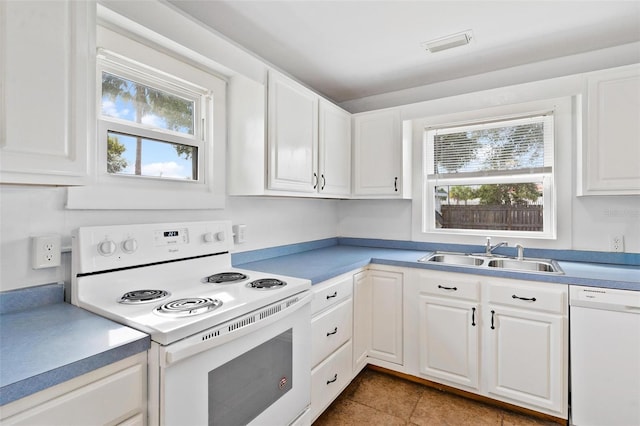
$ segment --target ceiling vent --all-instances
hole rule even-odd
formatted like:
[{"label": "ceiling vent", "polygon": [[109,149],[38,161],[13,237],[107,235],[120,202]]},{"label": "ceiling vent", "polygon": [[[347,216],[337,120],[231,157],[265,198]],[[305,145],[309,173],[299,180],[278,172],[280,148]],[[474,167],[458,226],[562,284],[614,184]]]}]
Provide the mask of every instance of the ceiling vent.
[{"label": "ceiling vent", "polygon": [[421,46],[431,53],[433,53],[445,50],[452,48],[469,44],[473,38],[472,30],[468,30],[463,32],[428,41],[421,43]]}]

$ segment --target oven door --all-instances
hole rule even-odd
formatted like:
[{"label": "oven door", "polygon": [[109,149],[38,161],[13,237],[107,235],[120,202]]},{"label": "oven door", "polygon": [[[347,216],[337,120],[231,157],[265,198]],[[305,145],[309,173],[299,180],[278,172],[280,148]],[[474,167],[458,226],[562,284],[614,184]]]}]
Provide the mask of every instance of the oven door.
[{"label": "oven door", "polygon": [[[286,307],[263,320],[237,319],[233,324],[240,324],[239,328],[226,326],[234,331],[216,337],[216,331],[208,330],[184,340],[165,347],[153,345],[158,356],[157,385],[159,390],[156,401],[150,401],[150,410],[156,405],[159,411],[157,418],[150,411],[150,419],[155,424],[154,417],[163,425],[267,425],[292,423],[307,410],[310,403],[310,292],[306,292],[296,303]],[[275,309],[268,307],[262,310],[269,313]],[[150,386],[155,386],[154,381],[151,377]]]}]

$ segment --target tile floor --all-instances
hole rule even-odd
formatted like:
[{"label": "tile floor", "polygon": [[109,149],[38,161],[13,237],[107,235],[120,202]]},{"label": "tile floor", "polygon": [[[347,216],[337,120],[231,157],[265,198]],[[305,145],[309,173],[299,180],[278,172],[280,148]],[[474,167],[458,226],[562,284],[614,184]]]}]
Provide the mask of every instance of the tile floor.
[{"label": "tile floor", "polygon": [[383,373],[365,368],[323,414],[314,422],[313,426],[360,425],[443,425],[460,426],[464,425],[533,426],[557,426],[559,424],[524,415],[431,388]]}]

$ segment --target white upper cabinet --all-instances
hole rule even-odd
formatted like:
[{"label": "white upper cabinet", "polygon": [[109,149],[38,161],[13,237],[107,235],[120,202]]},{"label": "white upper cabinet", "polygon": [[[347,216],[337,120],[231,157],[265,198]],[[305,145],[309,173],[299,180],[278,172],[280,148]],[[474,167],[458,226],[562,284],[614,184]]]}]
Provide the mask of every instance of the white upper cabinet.
[{"label": "white upper cabinet", "polygon": [[0,62],[0,174],[0,182],[8,183],[60,185],[76,185],[86,183],[88,175],[88,145],[94,142],[93,132],[95,119],[94,107],[95,3],[90,1],[39,1],[19,2],[0,2],[0,50],[4,56]]},{"label": "white upper cabinet", "polygon": [[275,190],[306,192],[316,192],[318,187],[317,151],[318,143],[318,96],[309,90],[280,74],[270,71],[268,81],[268,189]]},{"label": "white upper cabinet", "polygon": [[586,123],[586,134],[582,142],[581,163],[578,190],[578,195],[640,195],[640,65],[633,65],[590,74],[587,76]]},{"label": "white upper cabinet", "polygon": [[319,120],[319,181],[318,190],[320,194],[328,196],[334,195],[348,197],[351,192],[351,114],[325,100],[320,99]]},{"label": "white upper cabinet", "polygon": [[404,167],[406,152],[403,148],[403,138],[401,117],[399,109],[390,109],[359,114],[353,116],[354,136],[354,152],[353,173],[354,181],[353,196],[359,198],[402,198],[406,192],[402,189],[406,183],[404,175],[406,171]]},{"label": "white upper cabinet", "polygon": [[266,97],[264,85],[240,76],[234,76],[229,83],[229,116],[230,122],[228,152],[228,191],[230,195],[268,195],[310,197],[345,198],[350,197],[351,157],[351,115],[285,76],[269,70]]}]

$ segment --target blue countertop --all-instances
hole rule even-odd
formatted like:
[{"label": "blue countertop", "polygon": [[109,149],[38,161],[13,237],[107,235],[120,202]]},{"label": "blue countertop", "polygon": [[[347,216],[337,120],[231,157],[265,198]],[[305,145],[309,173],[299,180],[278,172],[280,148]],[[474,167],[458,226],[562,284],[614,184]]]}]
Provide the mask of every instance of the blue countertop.
[{"label": "blue countertop", "polygon": [[6,404],[146,350],[150,347],[150,339],[148,335],[93,314],[63,301],[64,287],[60,284],[49,285],[0,293],[0,405]]},{"label": "blue countertop", "polygon": [[[285,251],[280,251],[277,256],[256,260],[260,257],[258,253],[234,255],[234,266],[245,269],[309,279],[315,284],[347,272],[364,267],[371,263],[405,267],[428,269],[537,281],[598,287],[614,288],[640,291],[640,267],[633,265],[613,265],[563,261],[558,262],[565,273],[564,275],[522,272],[473,267],[457,266],[418,262],[419,259],[433,252],[428,250],[419,250],[369,247],[335,244],[299,252],[295,252],[295,248]],[[245,259],[253,259],[248,262],[241,262]]]}]

